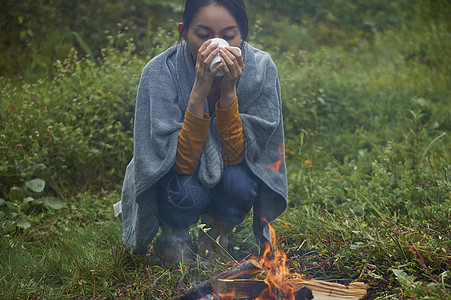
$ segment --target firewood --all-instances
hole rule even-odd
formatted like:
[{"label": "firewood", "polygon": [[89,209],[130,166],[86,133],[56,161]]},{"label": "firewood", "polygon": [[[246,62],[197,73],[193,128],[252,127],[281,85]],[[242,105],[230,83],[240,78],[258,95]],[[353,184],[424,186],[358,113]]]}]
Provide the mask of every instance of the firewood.
[{"label": "firewood", "polygon": [[313,279],[309,280],[299,278],[287,280],[296,290],[302,287],[308,287],[312,292],[315,300],[341,299],[346,300],[356,300],[364,298],[367,294],[366,287],[365,283],[359,282],[350,283],[349,285],[344,285],[342,284]]},{"label": "firewood", "polygon": [[[214,292],[223,294],[227,294],[235,290],[235,299],[250,299],[255,298],[268,286],[263,280],[249,280],[263,271],[262,267],[254,258],[241,263],[230,269],[221,273],[207,281],[202,283],[180,295],[173,298],[170,300],[190,300],[199,299]],[[365,283],[357,282],[346,285],[314,279],[308,280],[300,278],[286,280],[293,287],[295,299],[300,300],[312,299],[317,300],[358,300],[363,298],[367,295]]]},{"label": "firewood", "polygon": [[207,281],[203,282],[180,295],[173,298],[170,300],[192,300],[201,298],[213,292],[212,286],[212,282],[215,282],[219,279],[246,279],[251,278],[255,276],[263,271],[263,269],[259,262],[254,259],[250,259],[238,264],[232,268],[223,272],[219,274]]},{"label": "firewood", "polygon": [[[301,279],[290,279],[286,282],[293,287],[294,295],[294,299],[299,300],[311,299],[318,300],[331,300],[335,299],[340,300],[356,300],[364,298],[366,295],[366,285],[360,282],[352,283],[347,286],[342,284],[335,283],[313,279],[309,280]],[[256,299],[268,286],[265,281],[260,280],[218,279],[212,283],[213,291],[218,294],[225,295],[233,295],[233,299]],[[289,297],[281,292],[276,291],[276,299],[285,299]]]},{"label": "firewood", "polygon": [[301,287],[301,288],[295,291],[295,300],[307,300],[314,299],[314,297],[312,291],[306,287]]},{"label": "firewood", "polygon": [[[212,282],[212,286],[213,290],[216,294],[233,296],[234,299],[254,299],[261,295],[268,287],[268,285],[265,281],[261,280],[237,279],[219,279]],[[312,293],[307,287],[302,287],[294,291],[293,295],[296,300],[308,300],[313,299]],[[288,299],[288,295],[284,295],[282,291],[275,291],[277,299]]]},{"label": "firewood", "polygon": [[225,295],[229,295],[233,294],[233,299],[253,299],[259,296],[263,290],[269,287],[263,280],[235,279],[219,279],[211,282],[213,290],[216,294]]}]

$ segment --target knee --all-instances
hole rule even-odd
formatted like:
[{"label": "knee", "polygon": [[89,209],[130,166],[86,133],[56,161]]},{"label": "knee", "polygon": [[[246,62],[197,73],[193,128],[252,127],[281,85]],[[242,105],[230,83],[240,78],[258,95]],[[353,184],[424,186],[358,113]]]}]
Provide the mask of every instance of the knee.
[{"label": "knee", "polygon": [[161,220],[171,226],[178,228],[185,227],[190,225],[196,223],[200,215],[205,212],[208,206],[209,191],[201,185],[196,176],[175,174],[164,179],[159,183],[158,192],[158,209]]},{"label": "knee", "polygon": [[244,165],[241,164],[236,166],[232,166],[225,169],[220,185],[221,192],[230,199],[235,199],[240,202],[240,200],[244,200],[251,201],[257,196],[257,192],[258,184],[256,179],[252,175],[249,169]]}]

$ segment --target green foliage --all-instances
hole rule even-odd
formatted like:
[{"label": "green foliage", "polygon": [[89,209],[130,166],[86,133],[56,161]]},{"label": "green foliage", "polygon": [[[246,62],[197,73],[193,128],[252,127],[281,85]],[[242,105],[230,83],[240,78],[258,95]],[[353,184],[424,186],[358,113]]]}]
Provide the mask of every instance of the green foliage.
[{"label": "green foliage", "polygon": [[[33,82],[41,77],[54,72],[53,65],[57,59],[64,59],[74,46],[82,55],[89,55],[92,59],[101,57],[100,49],[105,48],[109,43],[109,36],[115,37],[115,47],[123,48],[129,38],[135,38],[138,54],[145,55],[151,54],[154,45],[152,41],[161,28],[171,31],[176,30],[176,23],[180,21],[184,0],[164,1],[157,0],[121,1],[107,1],[103,0],[68,2],[63,0],[47,1],[21,1],[5,0],[0,13],[0,49],[5,55],[0,58],[0,75],[20,75]],[[328,0],[284,1],[263,0],[261,1],[246,1],[251,23],[260,25],[264,32],[259,32],[258,28],[251,28],[251,35],[269,38],[285,35],[293,35],[294,39],[279,39],[303,44],[305,48],[320,45],[336,45],[341,43],[349,32],[354,32],[370,40],[374,32],[409,27],[414,19],[421,19],[430,24],[437,24],[447,20],[450,4],[445,0],[423,0],[412,3],[406,0],[385,1],[377,0],[366,1],[348,0],[332,1]],[[429,47],[429,43],[424,41],[424,47]],[[416,38],[412,29],[412,39]]]},{"label": "green foliage", "polygon": [[43,194],[45,183],[45,181],[41,179],[34,179],[25,182],[25,183],[22,187],[12,186],[9,190],[9,197],[6,199],[0,198],[0,214],[2,217],[1,225],[5,234],[10,234],[19,231],[28,232],[31,227],[39,224],[41,220],[40,219],[43,213],[50,214],[65,207],[67,205],[62,201],[53,197],[46,196]]},{"label": "green foliage", "polygon": [[37,177],[46,178],[46,192],[59,193],[63,190],[69,191],[96,183],[104,187],[117,183],[121,180],[121,173],[132,152],[132,120],[137,85],[141,68],[145,61],[137,58],[125,51],[120,54],[117,50],[105,50],[103,62],[99,67],[90,60],[78,61],[74,54],[56,65],[57,74],[50,80],[41,80],[33,84],[23,83],[17,84],[5,78],[0,79],[4,87],[1,93],[1,112],[2,128],[0,142],[1,152],[0,175],[3,194],[13,185],[20,186],[23,181]]},{"label": "green foliage", "polygon": [[92,58],[102,58],[100,50],[109,45],[111,36],[115,38],[114,46],[123,49],[127,44],[127,40],[134,38],[137,42],[137,52],[143,52],[143,56],[152,54],[154,36],[159,30],[160,24],[167,24],[171,30],[176,30],[176,22],[168,22],[167,16],[178,16],[182,9],[183,1],[179,0],[170,2],[155,0],[123,1],[85,0],[73,2],[64,0],[44,1],[24,1],[4,0],[0,14],[0,49],[3,54],[0,58],[0,75],[20,75],[33,82],[42,77],[54,72],[53,66],[57,59],[62,60],[67,57],[74,47],[83,55],[88,55]]},{"label": "green foliage", "polygon": [[410,276],[402,270],[396,269],[392,269],[393,272],[399,282],[405,290],[405,296],[417,299],[443,299],[444,295],[446,295],[446,289],[451,287],[445,283],[445,279],[450,278],[451,274],[449,270],[444,272],[439,275],[441,283],[432,282],[428,284],[426,283],[415,281],[417,277]]},{"label": "green foliage", "polygon": [[[288,140],[290,150],[297,150],[299,141],[304,141],[296,137],[302,134],[309,137],[308,144],[312,147],[320,147],[322,156],[326,153],[341,161],[354,160],[361,151],[377,151],[380,144],[385,145],[387,141],[411,145],[409,157],[415,164],[422,160],[421,153],[412,153],[421,148],[425,150],[428,145],[440,148],[433,140],[451,128],[449,104],[450,91],[447,86],[449,79],[443,71],[450,68],[439,63],[433,65],[418,61],[411,61],[403,50],[396,50],[405,38],[410,42],[410,34],[400,31],[395,40],[392,32],[376,34],[373,43],[363,40],[350,50],[339,47],[324,47],[319,51],[309,52],[300,47],[291,51],[288,56],[278,48],[271,50],[280,74],[284,99],[284,115]],[[447,61],[448,56],[440,54],[451,50],[449,39],[424,31],[425,36],[434,36],[434,43],[442,45],[423,54],[426,60],[433,61],[435,56]],[[422,40],[420,35],[417,40]],[[321,145],[315,142],[320,141]]]},{"label": "green foliage", "polygon": [[411,25],[415,18],[444,21],[448,18],[447,14],[451,8],[449,3],[445,0],[424,0],[413,2],[405,0],[389,1],[391,0],[368,0],[364,1],[352,0],[307,0],[303,1],[291,0],[282,1],[266,0],[259,1],[247,1],[246,4],[252,17],[262,20],[261,16],[268,16],[267,22],[279,21],[282,19],[288,19],[292,22],[303,24],[304,21],[311,19],[317,22],[321,22],[329,27],[335,26],[348,31],[352,31],[373,32],[379,30],[384,30],[395,27],[398,28]]}]

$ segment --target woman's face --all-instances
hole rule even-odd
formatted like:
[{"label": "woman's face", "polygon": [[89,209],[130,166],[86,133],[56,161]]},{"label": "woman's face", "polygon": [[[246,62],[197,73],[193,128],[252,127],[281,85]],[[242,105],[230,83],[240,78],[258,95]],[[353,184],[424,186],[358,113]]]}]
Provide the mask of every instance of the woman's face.
[{"label": "woman's face", "polygon": [[[187,31],[182,32],[182,36],[188,44],[195,61],[197,57],[197,52],[201,45],[206,41],[213,38],[221,38],[227,41],[232,46],[238,47],[240,45],[241,33],[237,22],[231,13],[223,6],[216,4],[210,4],[199,9]],[[179,26],[179,30],[181,30],[181,23]]]}]

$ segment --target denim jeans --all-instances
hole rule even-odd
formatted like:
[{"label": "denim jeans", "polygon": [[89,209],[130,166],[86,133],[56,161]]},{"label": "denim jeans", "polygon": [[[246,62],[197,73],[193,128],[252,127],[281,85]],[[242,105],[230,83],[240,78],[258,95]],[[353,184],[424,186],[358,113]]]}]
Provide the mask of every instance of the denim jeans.
[{"label": "denim jeans", "polygon": [[223,175],[218,185],[211,189],[202,186],[197,177],[197,174],[191,175],[186,175],[180,174],[172,170],[164,177],[159,181],[157,189],[158,193],[158,206],[160,218],[163,222],[170,226],[177,228],[187,227],[197,222],[201,214],[212,214],[224,218],[234,225],[240,224],[249,212],[257,195],[257,180],[253,178],[250,171],[245,163],[238,164],[240,165],[226,167],[223,172]]}]

